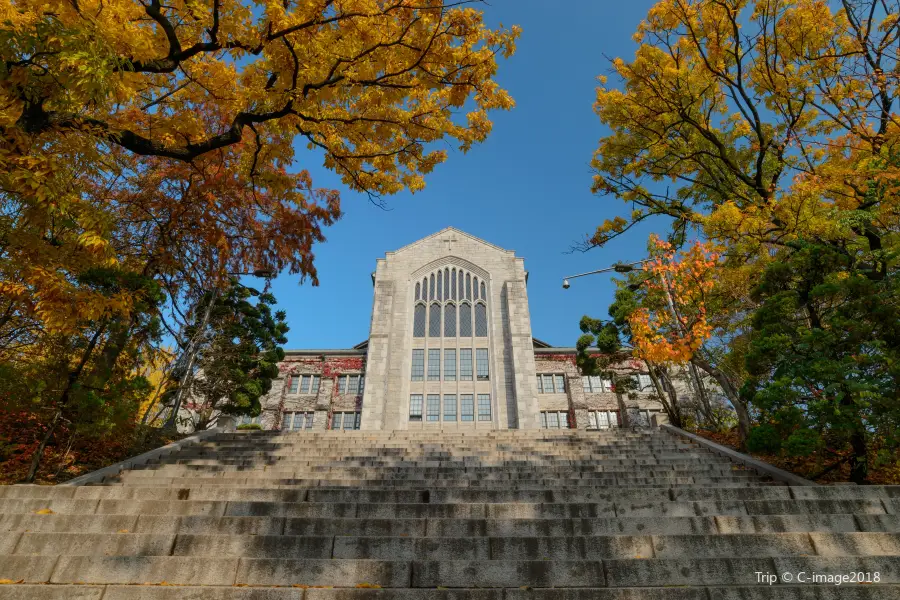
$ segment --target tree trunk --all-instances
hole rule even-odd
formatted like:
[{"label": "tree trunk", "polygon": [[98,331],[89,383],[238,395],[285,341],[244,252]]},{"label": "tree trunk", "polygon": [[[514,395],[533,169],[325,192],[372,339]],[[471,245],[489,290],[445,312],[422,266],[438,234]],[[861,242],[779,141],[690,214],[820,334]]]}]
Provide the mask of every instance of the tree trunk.
[{"label": "tree trunk", "polygon": [[683,423],[680,409],[677,403],[677,398],[672,391],[671,384],[665,386],[661,383],[660,379],[667,376],[660,367],[645,360],[648,367],[648,372],[658,396],[671,424],[676,427],[683,428]]},{"label": "tree trunk", "polygon": [[58,409],[33,456],[29,471],[24,480],[24,483],[33,483],[40,465],[42,455],[55,430],[55,428],[62,414],[62,410]]},{"label": "tree trunk", "polygon": [[868,483],[868,463],[867,442],[865,432],[859,429],[855,429],[851,436],[850,442],[853,453],[853,457],[851,461],[850,481],[860,485]]},{"label": "tree trunk", "polygon": [[737,387],[723,371],[709,363],[709,362],[697,352],[691,360],[696,366],[710,375],[719,385],[725,395],[732,404],[738,417],[738,425],[740,449],[746,451],[751,422],[749,414],[749,408],[740,397]]}]

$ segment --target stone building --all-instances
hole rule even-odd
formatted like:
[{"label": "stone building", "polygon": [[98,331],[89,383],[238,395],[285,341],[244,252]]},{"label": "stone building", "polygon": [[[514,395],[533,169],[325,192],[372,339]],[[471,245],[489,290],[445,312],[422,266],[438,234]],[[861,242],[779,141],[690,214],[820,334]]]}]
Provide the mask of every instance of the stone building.
[{"label": "stone building", "polygon": [[661,405],[650,397],[651,381],[638,360],[620,366],[633,374],[640,390],[636,393],[617,393],[609,381],[599,377],[581,377],[575,365],[575,347],[553,347],[533,337],[527,294],[528,275],[522,257],[456,229],[450,227],[379,258],[373,275],[374,299],[368,340],[348,349],[288,350],[272,389],[263,402],[263,413],[253,420],[265,428],[286,430],[327,429],[393,430],[435,428],[450,430],[526,429],[575,427],[584,429],[618,427],[627,424],[648,424]]}]

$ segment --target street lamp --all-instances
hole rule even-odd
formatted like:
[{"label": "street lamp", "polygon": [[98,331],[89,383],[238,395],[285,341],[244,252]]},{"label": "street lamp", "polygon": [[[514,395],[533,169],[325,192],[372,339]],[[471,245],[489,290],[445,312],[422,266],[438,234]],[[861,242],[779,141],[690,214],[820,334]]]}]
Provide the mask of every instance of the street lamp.
[{"label": "street lamp", "polygon": [[629,263],[618,263],[606,268],[579,274],[568,276],[563,279],[562,287],[565,289],[569,289],[571,285],[569,280],[575,278],[590,275],[613,271],[619,273],[626,273],[634,270],[636,265],[640,265],[651,260],[646,258],[645,260]]}]

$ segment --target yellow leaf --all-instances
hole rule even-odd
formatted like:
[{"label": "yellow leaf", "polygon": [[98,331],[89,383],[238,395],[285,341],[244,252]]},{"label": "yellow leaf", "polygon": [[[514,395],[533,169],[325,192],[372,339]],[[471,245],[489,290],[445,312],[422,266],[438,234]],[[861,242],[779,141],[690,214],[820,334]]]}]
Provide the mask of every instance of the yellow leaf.
[{"label": "yellow leaf", "polygon": [[48,508],[44,508],[33,512],[35,513],[33,514],[43,515],[56,514],[52,510]]}]

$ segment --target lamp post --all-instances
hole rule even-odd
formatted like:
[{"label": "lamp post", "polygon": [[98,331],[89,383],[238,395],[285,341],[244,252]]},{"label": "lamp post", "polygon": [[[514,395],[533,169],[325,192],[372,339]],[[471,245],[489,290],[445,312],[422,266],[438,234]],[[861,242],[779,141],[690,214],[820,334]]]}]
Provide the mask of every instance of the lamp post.
[{"label": "lamp post", "polygon": [[616,263],[609,267],[597,270],[579,274],[568,276],[563,279],[562,287],[565,289],[570,289],[570,279],[612,271],[619,273],[626,273],[634,270],[634,266],[639,265],[649,261],[649,259],[644,260],[631,263]]},{"label": "lamp post", "polygon": [[[200,341],[210,318],[212,310],[219,292],[219,288],[214,288],[210,293],[210,297],[203,316],[197,330],[190,340],[186,349],[179,361],[184,363],[184,370],[179,380],[178,387],[173,403],[171,412],[163,427],[171,427],[176,426],[176,419],[188,387],[191,382],[193,375],[192,371]],[[235,276],[251,275],[257,277],[269,279],[275,274],[269,269],[256,269],[251,272],[230,272],[225,275]]]}]

